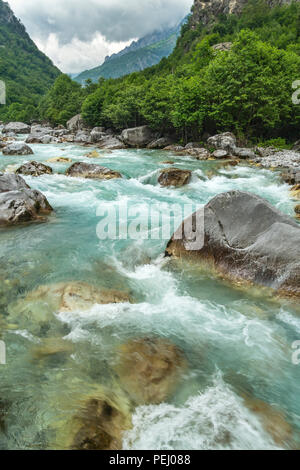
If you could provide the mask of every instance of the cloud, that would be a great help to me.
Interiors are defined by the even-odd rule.
[[[78,71],[98,65],[102,62],[106,55],[120,50],[134,38],[139,38],[158,29],[177,24],[190,10],[193,0],[58,0],[8,0],[11,7],[25,25],[29,33],[41,49],[50,56],[56,64],[66,71]]]
[[[52,33],[45,39],[35,39],[37,46],[49,57],[53,60],[59,69],[65,72],[79,73],[84,70],[92,68],[102,63],[107,55],[110,55],[121,50],[130,44],[132,40],[125,42],[107,42],[101,34],[96,33],[93,39],[89,42],[80,41],[78,38],[73,38],[71,42],[61,45],[56,34]]]

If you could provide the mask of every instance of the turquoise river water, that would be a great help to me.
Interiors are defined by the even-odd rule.
[[[0,337],[6,344],[7,365],[0,365],[0,404],[4,417],[0,418],[0,449],[53,449],[61,446],[53,437],[56,429],[63,429],[66,421],[73,412],[71,404],[73,396],[94,386],[103,386],[113,394],[117,394],[119,387],[113,368],[117,346],[136,338],[153,337],[165,338],[182,349],[188,365],[173,394],[162,404],[137,406],[132,409],[132,428],[122,435],[123,449],[263,449],[287,447],[299,448],[300,412],[300,365],[292,364],[293,342],[300,339],[299,306],[286,300],[276,300],[260,289],[247,290],[230,284],[192,266],[163,258],[167,240],[156,239],[116,240],[100,240],[96,234],[99,207],[108,209],[117,204],[138,208],[144,215],[149,204],[157,214],[163,213],[172,204],[198,206],[206,203],[217,194],[233,189],[246,190],[262,196],[283,212],[293,216],[294,202],[290,199],[288,186],[281,183],[277,173],[247,165],[222,168],[214,161],[203,162],[161,151],[125,150],[102,152],[98,159],[84,156],[92,149],[69,144],[33,145],[34,155],[29,159],[45,162],[50,158],[62,156],[77,161],[100,164],[121,172],[125,178],[102,182],[67,177],[63,174],[70,164],[50,163],[55,174],[24,178],[30,186],[43,192],[55,211],[47,222],[0,230]],[[53,320],[43,332],[26,307],[25,296],[40,286],[68,281],[83,281],[92,285],[129,291],[134,303],[95,305],[86,312],[53,312]],[[274,440],[257,414],[249,410],[242,398],[246,395],[265,402],[281,413],[290,430],[289,443]],[[193,171],[191,183],[180,189],[159,187],[157,179],[164,160],[173,160],[176,167]],[[57,355],[37,357],[32,352],[47,337],[56,337],[71,347]],[[0,156],[0,171],[27,161],[30,157],[14,157]]]

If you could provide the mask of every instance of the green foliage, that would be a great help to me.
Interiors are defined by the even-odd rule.
[[[39,51],[26,32],[24,27],[16,18],[12,16],[9,6],[0,0],[0,79],[4,81],[6,85],[7,104],[0,106],[0,119],[5,120],[20,120],[28,121],[29,119],[38,117],[37,105],[41,97],[50,87],[60,72],[44,54]]]
[[[280,138],[276,138],[274,139],[270,139],[265,141],[261,141],[256,144],[260,147],[264,147],[264,148],[268,147],[272,147],[280,149],[291,149],[291,145],[288,144],[286,140],[287,139]]]
[[[288,142],[298,137],[300,121],[300,107],[292,104],[292,82],[300,78],[300,37],[299,33],[300,3],[270,9],[263,0],[251,0],[243,14],[238,17],[233,15],[221,17],[213,25],[192,30],[186,24],[183,28],[182,35],[173,54],[158,65],[116,80],[100,79],[98,85],[89,84],[81,90],[59,81],[50,93],[58,87],[65,98],[54,95],[52,99],[57,111],[52,116],[57,122],[61,122],[60,110],[76,113],[81,109],[84,119],[91,125],[101,125],[118,130],[147,123],[154,129],[164,133],[176,134],[178,140],[201,140],[202,133],[232,130],[245,139],[259,138],[264,140],[282,138]],[[211,46],[220,42],[233,42],[231,51],[215,51]]]
[[[82,103],[88,92],[88,89],[83,89],[80,85],[70,79],[69,75],[61,74],[56,80],[53,86],[47,94],[42,99],[39,106],[39,114],[45,119],[54,124],[61,124],[65,125],[69,119],[80,112]]]

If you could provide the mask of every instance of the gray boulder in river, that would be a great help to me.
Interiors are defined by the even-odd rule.
[[[44,220],[44,216],[50,214],[53,209],[52,208],[43,194],[36,190],[32,190],[20,176],[12,174],[5,174],[0,173],[0,226],[9,226],[31,221]]]
[[[89,164],[82,162],[76,162],[67,170],[66,174],[67,176],[85,178],[105,180],[115,179],[118,178],[122,178],[122,175],[118,172],[99,165],[93,164]]]
[[[30,147],[24,143],[20,142],[12,142],[14,143],[10,143],[3,148],[2,151],[3,155],[30,155],[34,153]]]
[[[33,161],[26,163],[21,166],[16,170],[16,174],[20,174],[34,176],[36,177],[45,174],[52,174],[53,172],[51,167],[39,162]]]
[[[187,235],[183,235],[182,240],[174,234],[167,246],[166,255],[180,257],[188,257],[211,268],[233,281],[243,281],[273,288],[282,295],[300,297],[300,226],[291,218],[283,214],[265,200],[251,193],[238,191],[233,191],[216,196],[204,207],[204,224],[200,223],[196,226],[196,214],[185,220],[180,228],[186,227]],[[193,227],[192,234],[201,239],[204,231],[204,244],[195,251],[191,251],[191,231],[188,227]]]
[[[76,133],[77,131],[82,130],[85,128],[85,125],[83,120],[81,114],[78,114],[70,119],[67,123],[67,129],[72,132]]]
[[[149,126],[142,126],[140,127],[132,128],[123,130],[121,137],[124,143],[132,147],[145,147],[157,137],[155,133],[154,133]]]
[[[29,125],[19,122],[10,122],[3,127],[2,132],[4,134],[12,132],[18,134],[26,134],[30,133],[31,128]]]

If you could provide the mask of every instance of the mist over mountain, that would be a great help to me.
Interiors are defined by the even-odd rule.
[[[156,31],[143,37],[137,41],[133,41],[131,45],[127,47],[118,53],[106,58],[104,62],[101,66],[83,72],[75,77],[76,82],[84,84],[85,80],[90,79],[96,83],[100,77],[107,78],[117,78],[137,71],[141,71],[148,67],[155,65],[160,62],[161,58],[167,57],[171,54],[175,47],[183,25],[187,21],[188,17],[186,17],[176,26],[172,28],[168,28],[160,31]]]

